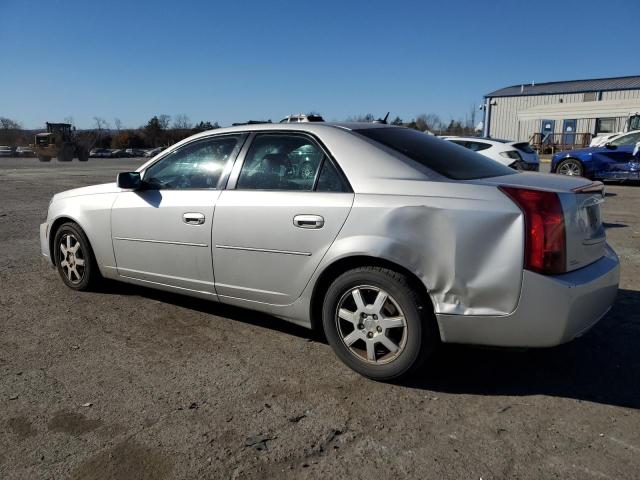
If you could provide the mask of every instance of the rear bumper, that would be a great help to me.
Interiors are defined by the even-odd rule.
[[[597,323],[609,310],[616,296],[619,278],[619,260],[614,251],[607,245],[605,256],[596,262],[584,268],[558,276],[546,276],[524,270],[521,294],[518,306],[514,312],[505,316],[472,316],[437,314],[442,342],[460,343],[512,347],[548,347],[567,342],[583,334]]]

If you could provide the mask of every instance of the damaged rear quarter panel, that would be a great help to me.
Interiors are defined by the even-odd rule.
[[[420,191],[427,194],[402,196],[392,195],[357,194],[347,221],[323,263],[327,265],[340,258],[355,255],[368,255],[386,259],[401,265],[421,279],[429,291],[436,314],[505,315],[514,311],[518,303],[522,280],[524,229],[522,212],[495,187],[449,182],[419,182]],[[404,191],[416,190],[416,182],[411,182]]]

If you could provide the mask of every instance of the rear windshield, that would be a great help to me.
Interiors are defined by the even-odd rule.
[[[424,166],[448,178],[459,180],[478,179],[513,174],[515,171],[497,162],[458,145],[412,129],[396,127],[397,128],[370,128],[353,130],[358,133],[406,156]]]

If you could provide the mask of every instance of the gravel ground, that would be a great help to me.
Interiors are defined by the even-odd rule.
[[[65,286],[39,256],[38,231],[53,192],[113,180],[116,172],[134,169],[142,160],[91,159],[87,164],[41,164],[33,159],[0,159],[0,478],[142,479],[187,478],[388,478],[392,476],[441,479],[556,478],[565,479],[640,478],[640,185],[608,185],[604,213],[609,239],[622,260],[621,290],[613,310],[593,331],[571,343],[554,349],[519,351],[445,346],[426,372],[406,383],[394,385],[369,382],[341,365],[325,342],[312,338],[308,331],[257,313],[113,282],[94,293],[76,293]]]

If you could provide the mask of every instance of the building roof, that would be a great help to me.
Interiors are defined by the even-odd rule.
[[[625,77],[618,77],[578,80],[550,82],[535,84],[529,84],[515,85],[496,90],[484,96],[488,97],[526,96],[533,95],[558,94],[602,91],[621,90],[640,89],[640,76],[627,76]]]

